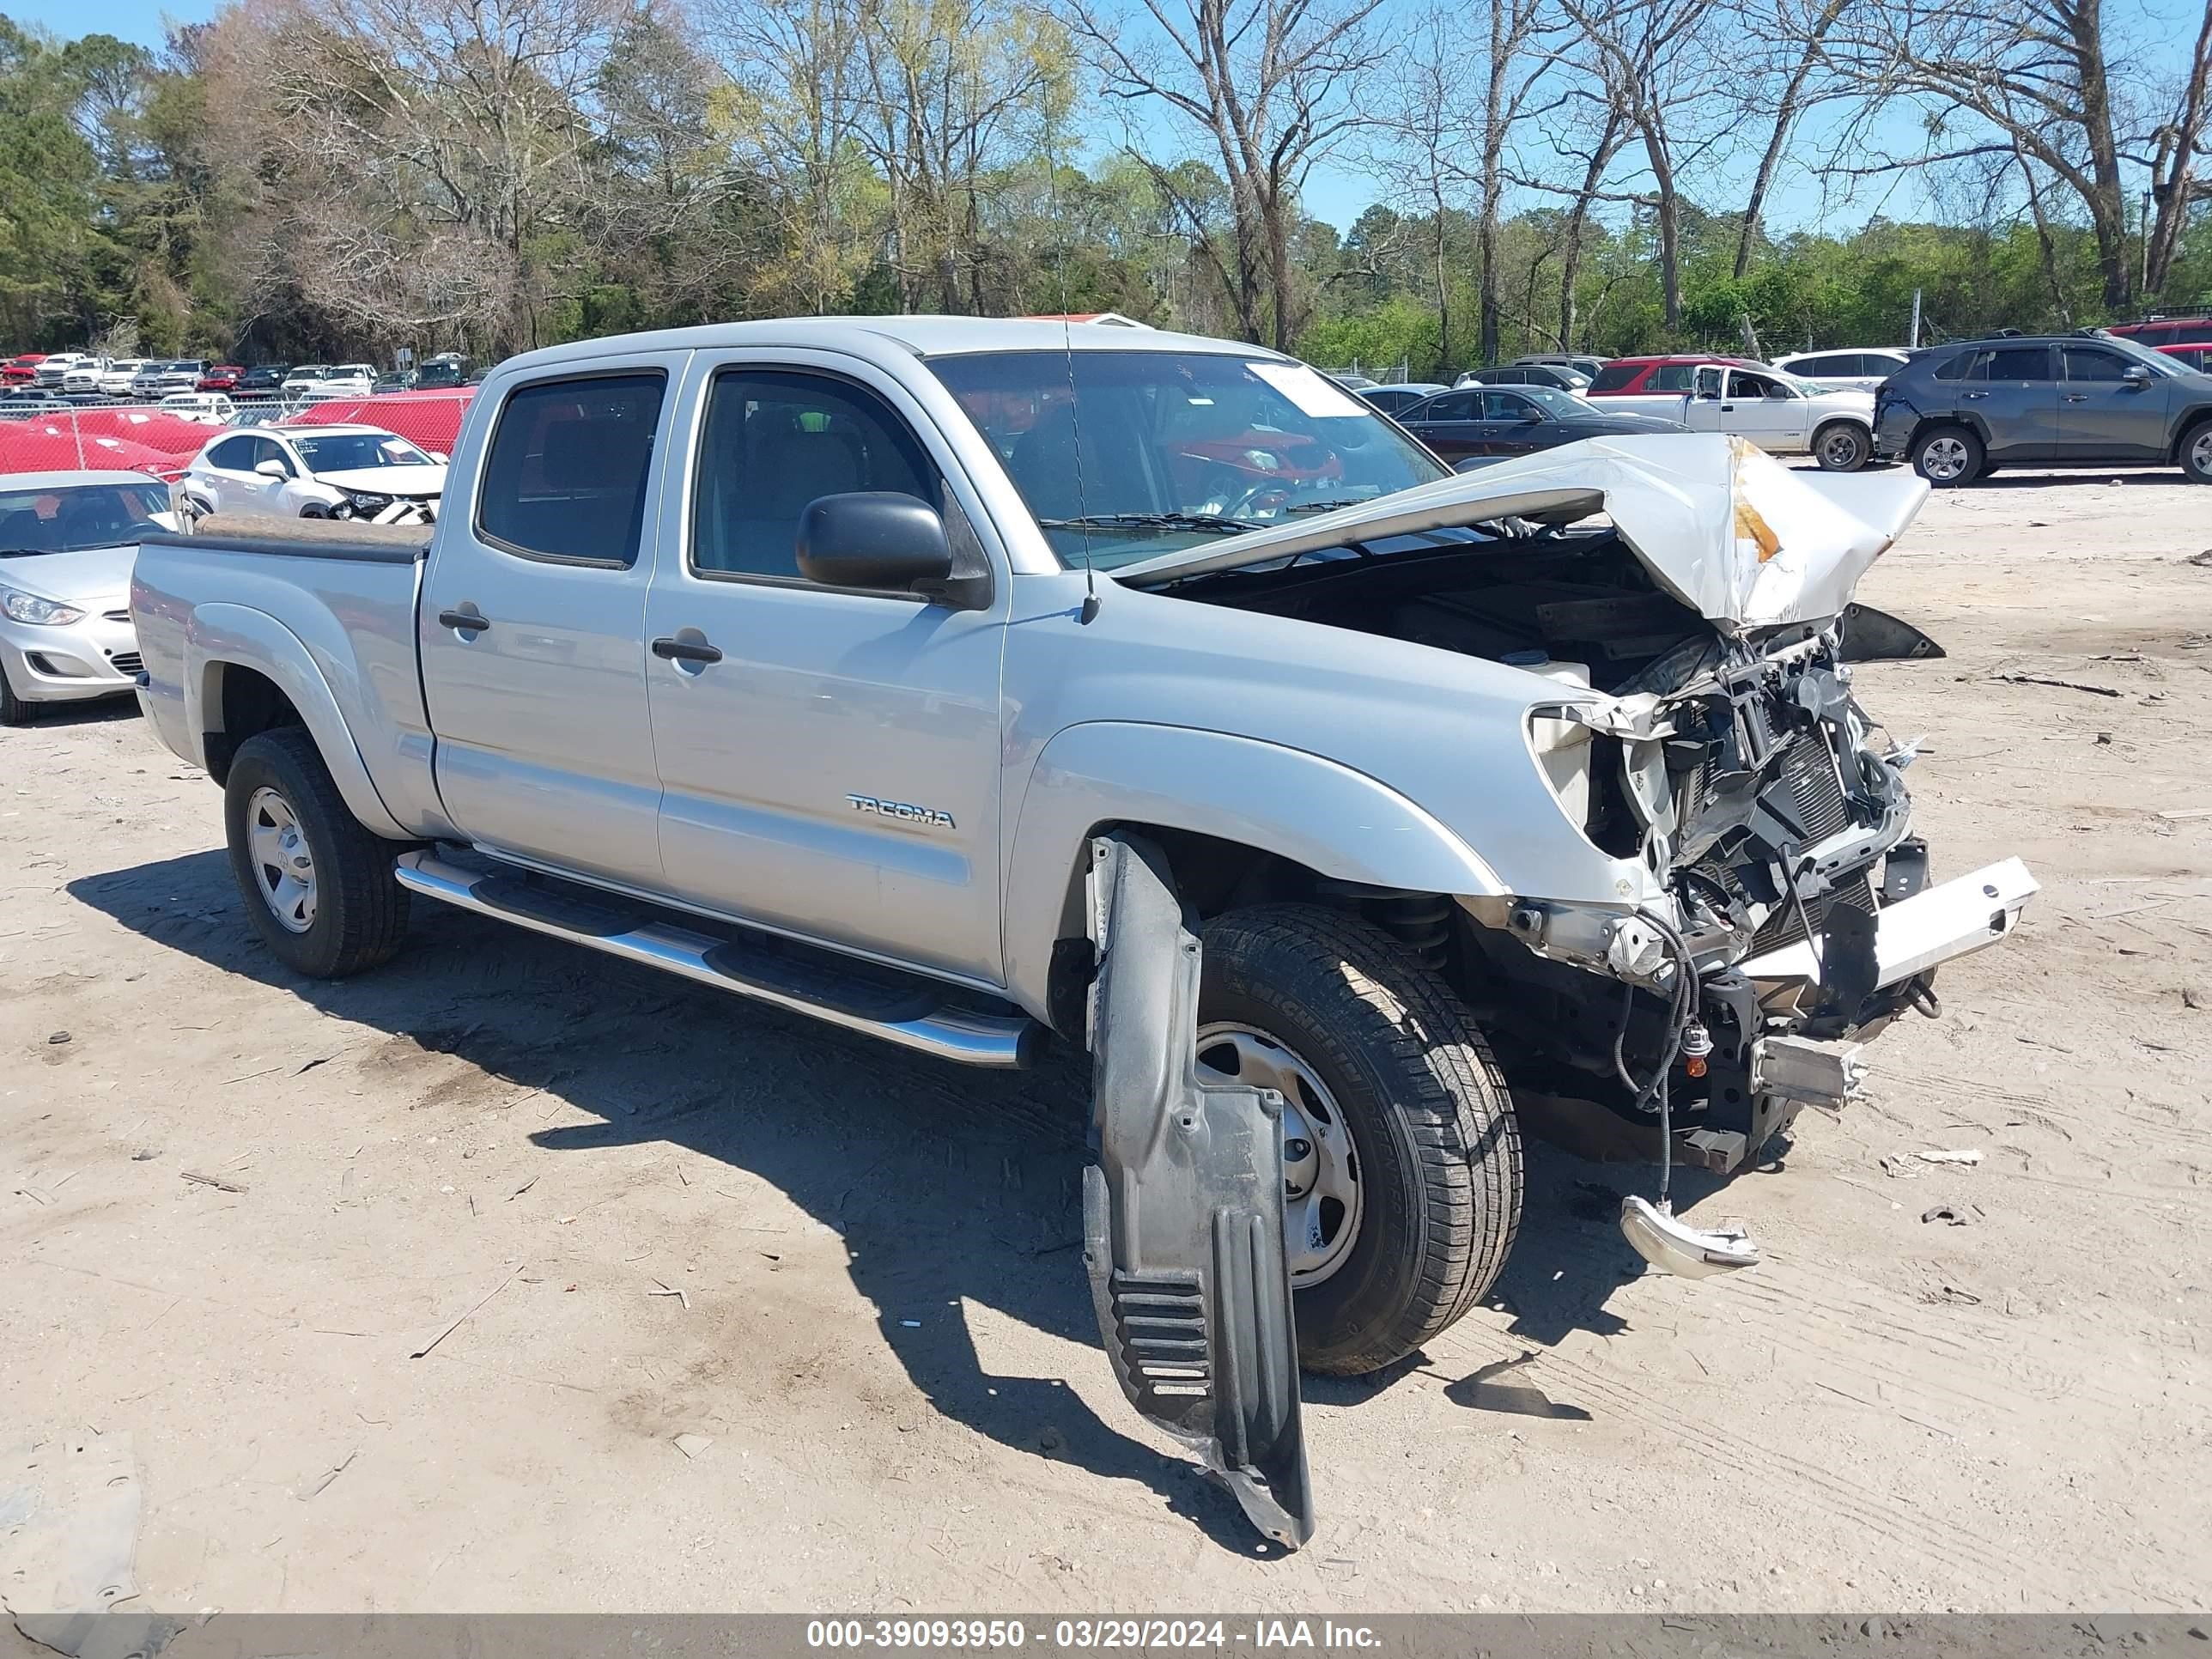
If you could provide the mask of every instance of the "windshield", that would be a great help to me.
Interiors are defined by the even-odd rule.
[[[932,361],[930,366],[992,446],[1063,562],[1112,568],[1303,513],[1368,500],[1447,476],[1438,462],[1358,398],[1303,364],[1217,354],[1135,350],[982,353]]]
[[[156,515],[169,509],[167,492],[165,486],[152,483],[103,485],[0,491],[0,556],[80,550],[123,545],[166,528]]]
[[[403,465],[434,465],[428,455],[404,440],[388,434],[356,433],[316,437],[295,436],[292,441],[312,471],[318,472],[336,471]]]

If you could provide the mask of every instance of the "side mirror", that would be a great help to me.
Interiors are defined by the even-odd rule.
[[[2124,372],[2123,378],[2126,383],[2138,387],[2149,385],[2153,378],[2150,369],[2141,364],[2135,364],[2129,367]]]
[[[1545,417],[1541,411],[1532,406],[1525,408],[1520,418],[1522,423],[1526,424],[1541,423]]]
[[[289,475],[283,461],[274,459],[266,459],[256,464],[252,471],[259,476],[279,480],[286,479]]]
[[[944,520],[934,508],[914,496],[893,492],[852,492],[818,497],[806,506],[799,520],[795,547],[798,570],[810,580],[830,587],[921,592],[926,585],[946,583],[953,577],[953,561]]]
[[[1718,387],[1708,385],[1701,385],[1696,390],[1695,396],[1701,400],[1718,400],[1721,395]]]

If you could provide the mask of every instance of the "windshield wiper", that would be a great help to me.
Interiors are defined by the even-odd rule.
[[[1316,514],[1367,505],[1378,499],[1380,495],[1370,495],[1362,497],[1293,503],[1284,509],[1287,514]]]
[[[1038,520],[1043,529],[1116,528],[1170,533],[1187,530],[1218,533],[1242,533],[1265,526],[1224,516],[1180,512],[1103,514]]]

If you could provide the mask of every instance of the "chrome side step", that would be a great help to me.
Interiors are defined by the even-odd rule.
[[[757,944],[676,926],[650,907],[574,884],[463,868],[425,850],[398,857],[394,876],[409,891],[957,1063],[1006,1070],[1027,1065],[1044,1028],[1019,1012],[996,1013],[951,1005],[932,981],[757,936]]]

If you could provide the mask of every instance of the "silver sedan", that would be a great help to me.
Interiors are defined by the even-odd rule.
[[[42,704],[131,694],[141,666],[129,605],[129,588],[141,535],[172,527],[167,489],[140,472],[63,471],[0,477],[0,724],[21,725]]]

